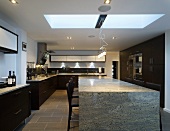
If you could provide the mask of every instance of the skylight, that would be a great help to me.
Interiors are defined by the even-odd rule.
[[[149,25],[150,24],[165,15],[163,14],[129,14],[111,15],[109,14],[104,21],[102,27],[100,28],[125,28],[123,29],[130,28],[143,28]],[[100,15],[87,15],[81,14],[83,15],[44,15],[44,16],[48,22],[52,29],[53,28],[59,28],[57,29],[64,28],[95,28],[97,22]]]
[[[155,21],[164,15],[165,14],[133,14],[127,15],[129,14],[125,14],[123,15],[107,15],[107,16],[102,26],[102,28],[143,28],[147,26]]]
[[[48,22],[52,29],[53,28],[95,28],[96,23],[98,19],[99,15],[44,15],[44,16]]]

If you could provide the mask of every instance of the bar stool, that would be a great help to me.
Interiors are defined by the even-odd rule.
[[[72,85],[73,87],[72,82],[71,84],[70,82],[66,84],[67,94],[69,106],[68,122],[68,124],[67,131],[69,131],[70,127],[70,122],[72,119],[72,112],[74,107],[79,107],[79,98],[77,97],[74,98],[72,95],[72,89],[73,89]]]
[[[78,98],[79,96],[78,87],[75,87],[75,81],[74,83],[72,76],[69,81],[70,86],[71,90],[72,97],[74,98]]]

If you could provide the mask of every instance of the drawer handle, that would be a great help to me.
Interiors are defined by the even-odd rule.
[[[14,94],[17,95],[21,94],[22,91],[18,92]]]
[[[15,113],[13,114],[18,115],[22,110],[21,109],[19,110]]]
[[[48,91],[44,91],[43,94],[47,92]]]

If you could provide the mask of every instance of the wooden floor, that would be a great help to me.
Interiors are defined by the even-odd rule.
[[[32,115],[26,120],[26,124],[22,123],[16,130],[17,131],[67,131],[68,112],[68,103],[66,91],[62,90],[57,90],[43,103],[39,110],[32,111]],[[78,131],[78,123],[76,122],[72,122],[71,125],[71,127],[75,126],[69,130],[71,131]]]

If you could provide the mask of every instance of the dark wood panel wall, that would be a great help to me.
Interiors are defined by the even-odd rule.
[[[127,49],[120,52],[120,79],[124,81],[132,83],[146,87],[152,89],[159,91],[160,91],[160,106],[163,107],[164,107],[164,81],[165,69],[164,71],[165,65],[165,34],[163,34],[161,35],[149,40]],[[138,53],[142,53],[142,79],[140,80],[136,80],[131,76],[129,72],[128,67],[129,56]]]

